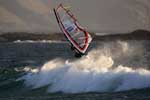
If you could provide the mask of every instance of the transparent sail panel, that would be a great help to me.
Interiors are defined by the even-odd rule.
[[[60,7],[61,8],[58,8],[57,12],[64,27],[67,32],[73,40],[74,41],[82,48],[85,46],[86,37],[86,33],[85,35],[84,31],[82,31],[77,27],[75,23],[76,23],[76,21],[69,12],[68,10],[68,14],[64,9]]]

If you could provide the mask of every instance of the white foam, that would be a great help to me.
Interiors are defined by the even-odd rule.
[[[48,92],[56,92],[61,91],[67,93],[91,92],[95,92],[114,91],[120,91],[133,89],[137,89],[141,88],[150,87],[150,71],[142,68],[138,69],[132,69],[131,67],[119,65],[120,66],[114,66],[114,61],[112,57],[111,58],[112,54],[110,54],[110,49],[109,51],[107,47],[103,49],[96,49],[89,52],[88,57],[85,56],[75,61],[64,61],[61,59],[55,59],[48,62],[41,67],[41,69],[36,72],[32,72],[34,71],[32,70],[24,76],[19,79],[21,79],[25,80],[26,87],[27,86],[31,86],[31,88],[37,88],[48,85]],[[120,48],[119,46],[121,52],[125,54],[131,50],[130,45],[127,44],[122,42],[118,42],[121,46]],[[133,49],[132,52],[134,51]]]
[[[17,40],[13,42],[16,43],[67,43],[67,41],[63,41],[55,40],[35,40],[37,41],[30,40],[26,40],[20,41],[22,40]]]

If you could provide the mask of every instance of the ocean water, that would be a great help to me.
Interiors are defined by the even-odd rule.
[[[131,100],[146,100],[150,99],[150,69],[149,65],[150,53],[150,44],[149,40],[121,40],[117,39],[112,41],[93,41],[90,47],[89,47],[87,55],[86,55],[81,58],[75,58],[73,53],[70,49],[68,42],[54,41],[17,41],[10,43],[1,43],[0,46],[0,82],[0,100],[11,100],[9,99],[18,100],[47,100],[51,99],[56,100],[62,99],[63,100],[99,100]]]

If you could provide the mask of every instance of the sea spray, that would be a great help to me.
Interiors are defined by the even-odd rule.
[[[113,58],[117,57],[124,55],[128,53],[132,54],[136,54],[134,49],[136,49],[135,47],[130,48],[130,45],[125,42],[118,42],[117,49],[113,48],[111,44],[109,45],[105,45],[105,48],[101,49],[94,49],[88,53],[88,55],[81,58],[73,61],[69,61],[69,60],[65,61],[62,59],[55,59],[50,61],[46,63],[39,69],[35,71],[35,68],[29,71],[28,70],[26,75],[22,76],[19,80],[24,80],[26,86],[28,86],[32,88],[32,89],[37,88],[43,87],[44,86],[48,86],[47,92],[60,92],[71,93],[92,92],[111,92],[128,90],[133,89],[138,89],[143,88],[150,87],[150,71],[146,69],[141,68],[133,69],[132,66],[128,67],[128,66],[119,65],[115,66],[115,62]],[[139,49],[138,50],[142,51],[143,50]]]

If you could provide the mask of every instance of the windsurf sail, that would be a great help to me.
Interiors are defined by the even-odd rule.
[[[92,38],[90,34],[85,29],[81,27],[79,23],[75,17],[70,11],[61,4],[56,8],[54,8],[54,12],[59,26],[61,30],[64,34],[71,44],[71,45],[75,47],[75,49],[79,51],[79,52],[84,54],[86,51],[88,47],[91,42]]]

